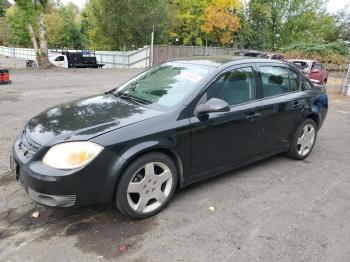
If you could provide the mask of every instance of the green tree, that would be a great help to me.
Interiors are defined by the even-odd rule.
[[[267,49],[271,47],[270,34],[269,21],[270,23],[270,10],[268,5],[263,1],[251,0],[248,5],[245,9],[243,14],[241,14],[241,25],[242,23],[241,31],[237,34],[242,36],[238,38],[239,40],[239,46],[244,48],[261,49]]]
[[[65,43],[65,47],[72,47],[76,49],[81,49],[82,47],[82,40],[80,32],[79,10],[79,8],[71,3],[66,6],[62,6],[59,10],[60,14],[63,19],[64,23],[64,33],[66,34],[63,34]]]
[[[185,1],[181,0],[174,0],[170,2],[171,9],[175,11],[175,20],[174,27],[170,35],[171,37],[170,41],[174,44],[197,45],[202,46],[205,42],[206,37],[205,33],[200,29],[204,22],[204,11],[209,5],[210,0],[189,0]]]
[[[117,50],[121,50],[125,46],[129,48],[142,46],[149,42],[150,35],[154,25],[157,33],[156,41],[163,41],[164,37],[163,33],[168,31],[169,18],[168,14],[169,10],[166,0],[112,0],[108,1],[100,0],[90,0],[86,9],[87,19],[89,25],[88,34],[90,43],[92,49]]]
[[[72,4],[69,4],[65,6],[57,5],[52,8],[49,13],[45,14],[45,24],[47,29],[48,41],[50,48],[69,48],[82,49],[82,38],[80,30],[79,8]]]
[[[286,46],[298,42],[327,42],[336,40],[334,36],[334,18],[326,12],[326,1],[322,0],[309,0],[305,1],[299,0],[295,0],[293,5],[290,5],[286,12],[285,21],[282,25],[279,46]]]
[[[11,33],[11,29],[8,24],[5,17],[0,17],[0,45],[8,45],[10,42]]]
[[[6,10],[6,16],[5,27],[2,27],[2,30],[6,30],[7,34],[3,35],[5,43],[15,46],[22,47],[31,47],[32,45],[30,37],[28,32],[27,21],[23,12],[16,4]]]
[[[89,38],[88,33],[89,35],[89,30],[90,26],[87,13],[85,9],[81,11],[80,16],[80,24],[79,29],[81,40],[81,44],[82,48],[87,49],[88,49],[90,45],[89,42]]]
[[[44,20],[44,13],[46,8],[48,4],[48,0],[17,0],[15,5],[21,13],[24,20],[25,20],[30,37],[34,48],[36,52],[36,56],[39,66],[44,67],[49,67],[50,63],[48,57],[48,45],[47,41],[46,28]]]
[[[257,49],[273,50],[300,41],[306,42],[321,41],[334,41],[336,37],[334,33],[334,19],[326,11],[326,1],[322,0],[251,0],[241,19],[242,23],[242,29],[247,31],[243,33],[243,36],[239,37],[240,42],[240,46]]]
[[[11,36],[11,29],[7,21],[6,20],[5,13],[6,15],[6,9],[7,9],[11,6],[9,2],[6,0],[0,0],[0,45],[4,45],[8,44]]]
[[[6,9],[10,7],[12,5],[6,0],[0,0],[0,17],[4,17],[5,15]]]
[[[350,42],[350,5],[347,6],[347,7],[337,12],[336,16],[335,17],[335,37],[340,39],[344,41]]]

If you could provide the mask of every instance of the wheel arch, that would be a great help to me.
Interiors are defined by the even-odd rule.
[[[313,112],[311,112],[311,113],[305,116],[299,123],[299,124],[306,119],[309,118],[315,122],[317,129],[319,129],[320,123],[320,118],[317,113]]]
[[[118,184],[123,173],[126,168],[136,159],[144,155],[149,153],[158,152],[162,153],[166,155],[174,162],[177,169],[178,175],[178,179],[177,188],[181,188],[183,183],[183,167],[182,162],[179,156],[170,148],[166,146],[159,144],[155,142],[144,142],[146,143],[139,144],[133,147],[128,150],[123,154],[121,156],[125,161],[119,170],[115,183],[113,194],[113,201],[115,201],[116,191]]]

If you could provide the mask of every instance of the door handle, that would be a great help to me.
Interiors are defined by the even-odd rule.
[[[246,116],[246,119],[252,119],[250,118],[260,117],[261,115],[261,113],[256,113],[252,112],[247,115],[249,116]]]
[[[299,102],[295,102],[291,105],[293,108],[297,108],[301,106],[302,104]]]

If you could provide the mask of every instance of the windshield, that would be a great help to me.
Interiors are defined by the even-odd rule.
[[[172,62],[173,63],[167,63],[151,69],[141,74],[120,87],[117,91],[117,95],[125,96],[126,95],[149,104],[155,104],[167,107],[171,107],[177,104],[186,97],[196,88],[199,83],[213,68],[206,66]]]

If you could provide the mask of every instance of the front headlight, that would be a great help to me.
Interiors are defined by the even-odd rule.
[[[58,144],[50,148],[48,152],[45,155],[43,159],[43,163],[51,167],[58,169],[62,169],[66,170],[69,169],[73,169],[81,167],[87,164],[95,158],[103,149],[103,147],[97,144],[90,142],[68,142],[64,143]]]

